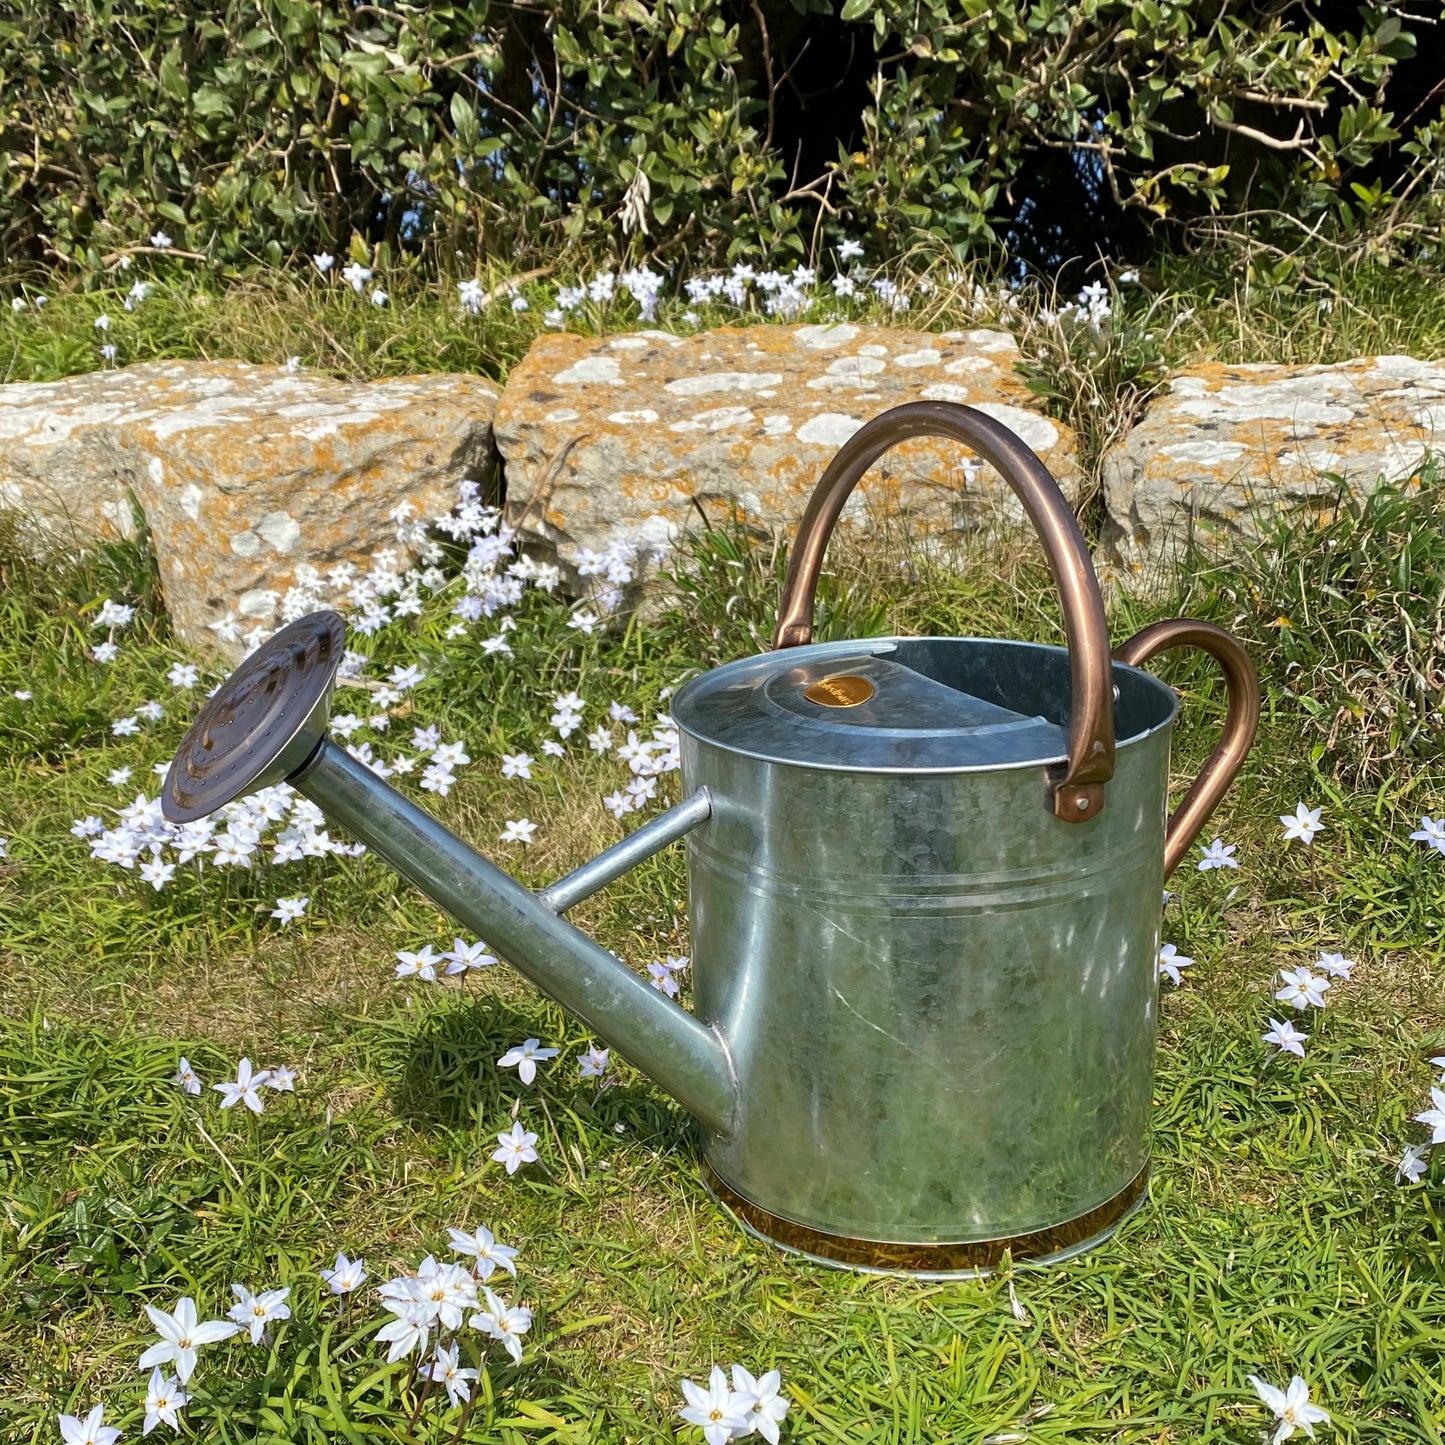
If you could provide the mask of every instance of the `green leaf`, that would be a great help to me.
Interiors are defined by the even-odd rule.
[[[196,91],[192,101],[193,110],[197,115],[205,117],[228,116],[234,115],[233,103],[231,97],[221,90],[207,84]]]
[[[183,102],[189,97],[190,88],[182,68],[179,46],[173,46],[163,57],[158,68],[158,73],[161,86],[167,95],[174,100]]]

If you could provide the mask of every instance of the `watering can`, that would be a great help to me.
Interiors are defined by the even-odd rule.
[[[327,736],[328,705],[345,638],[340,616],[320,611],[282,628],[216,691],[186,735],[164,783],[164,815],[182,823],[285,779],[649,1075],[701,1122],[705,1183],[753,1234],[828,1264],[939,1277],[988,1269],[1002,1259],[1062,1259],[1106,1237],[1143,1198],[1148,1172],[1161,888],[1244,762],[1260,712],[1256,673],[1238,641],[1211,623],[1178,619],[1151,625],[1111,653],[1102,601],[1083,535],[1050,472],[1015,434],[980,410],[924,401],[893,408],[859,429],[828,466],[804,514],[788,568],[772,651],[702,672],[674,695],[684,801],[536,894],[509,877]],[[988,462],[1013,489],[1042,541],[1063,606],[1067,647],[959,636],[811,642],[811,616],[825,545],[853,486],[892,444],[920,435],[955,439]],[[651,855],[686,837],[695,1011],[687,1011],[566,920],[565,912]],[[1174,647],[1203,648],[1223,667],[1229,700],[1222,742],[1166,822],[1175,692],[1139,665]]]

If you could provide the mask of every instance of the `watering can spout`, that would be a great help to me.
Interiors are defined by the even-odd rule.
[[[732,1062],[723,1036],[672,1001],[560,915],[567,908],[707,818],[710,808],[705,792],[689,799],[538,896],[510,877],[336,744],[325,732],[331,691],[345,632],[340,616],[324,611],[291,623],[256,651],[215,694],[186,735],[166,779],[162,800],[165,816],[179,823],[206,815],[235,798],[284,779],[319,806],[323,812],[513,963],[520,971],[632,1061],[716,1134],[731,1134],[738,1093]]]

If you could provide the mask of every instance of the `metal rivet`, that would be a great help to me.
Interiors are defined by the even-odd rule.
[[[1081,795],[1076,798],[1076,807],[1079,812],[1087,811],[1090,805],[1090,799],[1085,795]]]

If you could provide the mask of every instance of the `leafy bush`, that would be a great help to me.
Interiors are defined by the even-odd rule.
[[[1417,47],[1401,0],[1361,8],[1358,27],[1317,20],[1291,0],[1198,7],[1179,0],[924,0],[754,0],[629,0],[601,5],[565,0],[506,5],[485,0],[393,7],[302,0],[14,0],[0,20],[0,152],[5,160],[0,259],[108,264],[157,240],[231,268],[352,244],[387,255],[426,249],[445,269],[561,247],[623,228],[663,258],[815,252],[823,229],[865,231],[886,255],[920,243],[957,252],[1033,235],[1036,248],[1065,247],[1081,209],[1193,220],[1224,210],[1271,208],[1288,223],[1347,229],[1378,218],[1393,239],[1430,227],[1445,147],[1445,121],[1424,119],[1405,140],[1392,125],[1390,87]]]

